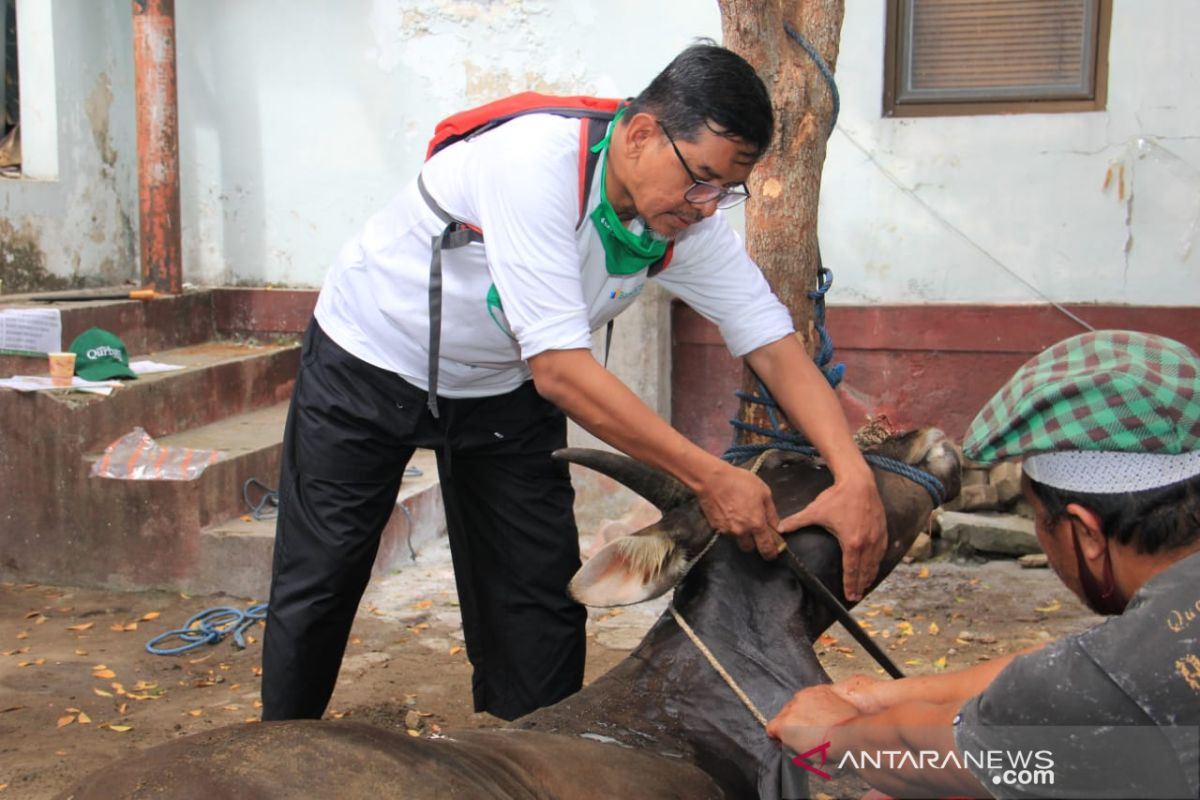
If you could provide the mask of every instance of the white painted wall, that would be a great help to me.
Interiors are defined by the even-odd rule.
[[[18,0],[22,148],[27,177],[0,180],[0,251],[7,260],[36,250],[41,269],[55,276],[117,283],[138,273],[135,260],[137,196],[130,4],[106,0]]]
[[[282,284],[317,287],[337,247],[418,169],[435,120],[473,103],[525,88],[574,93],[633,94],[694,35],[720,36],[716,0],[384,0],[182,0],[177,11],[185,280],[198,284]],[[1200,5],[1193,0],[1115,0],[1107,111],[1081,114],[882,119],[883,0],[848,1],[838,73],[843,110],[830,146],[822,196],[821,235],[825,260],[837,275],[831,302],[842,303],[1093,301],[1175,305],[1200,303],[1195,242],[1200,221],[1200,107],[1190,99],[1200,68]],[[38,238],[53,274],[99,279],[136,277],[136,186],[129,0],[19,0],[53,6],[57,178],[0,182],[3,221]],[[1126,198],[1102,186],[1109,168],[1125,170]]]
[[[177,3],[185,261],[188,279],[198,283],[284,283],[295,286],[318,286],[338,246],[417,172],[436,121],[463,108],[528,88],[557,93],[634,94],[694,36],[721,36],[716,1],[672,0],[648,4],[634,0],[540,0],[292,0],[210,0]]]
[[[837,75],[843,109],[829,147],[822,187],[820,232],[824,261],[836,274],[830,301],[842,304],[952,302],[1010,303],[1064,301],[1168,305],[1200,305],[1200,106],[1192,98],[1200,73],[1200,5],[1193,0],[1114,0],[1107,111],[1090,113],[896,119],[881,118],[884,38],[883,2],[849,1],[847,5]],[[1125,198],[1118,198],[1117,177],[1104,187],[1109,170],[1124,171]]]

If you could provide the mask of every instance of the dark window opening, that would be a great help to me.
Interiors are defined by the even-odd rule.
[[[2,117],[0,121],[0,176],[19,176],[21,162],[19,121],[20,115],[17,40],[16,0],[3,0],[4,35],[0,38],[0,60],[3,64],[4,76],[0,86]]]

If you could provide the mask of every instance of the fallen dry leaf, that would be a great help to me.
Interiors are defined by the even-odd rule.
[[[22,640],[28,638],[30,632],[22,630],[17,633],[15,639]]]
[[[904,662],[905,665],[910,666],[916,666],[922,663],[922,659],[909,659]]]
[[[24,617],[24,619],[32,619],[42,615],[40,611],[32,611],[27,613]]]
[[[104,679],[109,679],[115,677],[115,672],[109,669],[105,668],[106,669],[94,670],[93,677]]]
[[[838,640],[833,636],[827,633],[822,633],[818,638],[818,644],[825,646],[831,646],[837,643]]]
[[[923,579],[930,577],[930,570],[926,567],[922,567],[919,571],[917,577]]]
[[[936,671],[944,671],[947,667],[947,660],[946,656],[941,656],[932,663]]]
[[[463,651],[463,647],[455,645],[449,649],[449,655],[455,655]]]
[[[126,691],[122,684],[114,681],[110,685],[113,689],[118,695],[125,695]]]
[[[75,721],[76,717],[71,714],[64,716],[59,718],[56,723],[56,727],[62,728],[70,724]]]
[[[90,724],[91,720],[89,716],[84,712],[80,711],[78,715],[77,720],[78,724]]]
[[[419,731],[411,728],[407,730],[408,735],[412,737],[419,737],[420,735]]]
[[[79,632],[88,630],[94,626],[95,622],[89,622],[68,626],[65,629],[69,631]]]
[[[97,696],[112,698],[113,694],[103,689],[94,686],[93,691]]]
[[[161,614],[157,611],[151,611],[143,615],[140,619],[143,621],[151,621],[157,619]]]
[[[143,691],[158,688],[158,681],[152,681],[140,680],[132,687],[136,691]]]
[[[433,600],[423,600],[415,603],[411,605],[411,608],[416,609],[427,609],[433,606]]]
[[[256,717],[247,717],[242,721],[247,724],[251,724],[258,723],[260,720]]]
[[[119,715],[124,716],[127,712],[128,708],[128,704],[124,702],[118,705],[117,712]]]
[[[194,717],[198,717],[202,715],[202,709],[198,708],[185,712],[189,715]]]
[[[905,621],[900,621],[897,625],[898,634],[902,636],[911,636],[915,633],[912,624]]]
[[[936,622],[931,622],[928,628],[928,633],[931,635],[938,635],[940,631],[940,627],[938,626]]]
[[[1045,613],[1052,613],[1060,610],[1062,606],[1059,600],[1056,597],[1052,602],[1044,606],[1038,606],[1035,610]]]
[[[117,724],[104,724],[99,727],[106,727],[110,730],[121,733],[132,730],[132,726]]]
[[[88,655],[88,652],[84,650],[80,649],[76,649],[74,653],[78,656],[84,656]]]

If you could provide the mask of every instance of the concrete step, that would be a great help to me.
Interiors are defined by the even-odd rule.
[[[249,510],[244,497],[246,481],[254,479],[274,489],[278,480],[283,433],[289,404],[285,401],[272,406],[229,417],[207,425],[154,439],[160,447],[185,448],[201,451],[217,450],[220,454],[216,462],[210,465],[194,480],[183,482],[189,485],[185,500],[193,509],[202,527]],[[179,494],[173,484],[179,481],[131,481],[98,477],[90,480],[93,490],[102,496],[96,500],[102,505],[110,497],[139,484],[136,492],[148,495],[147,513],[167,517],[177,512],[170,508],[171,499]],[[84,455],[87,471],[104,456],[101,451]]]
[[[180,348],[133,356],[130,360],[148,360],[180,366],[180,370],[147,374],[126,382],[109,396],[69,394],[73,416],[77,417],[83,446],[88,449],[102,448],[139,425],[156,439],[203,426],[236,415],[284,402],[289,399],[299,363],[299,344],[248,344],[236,342],[208,342]]]
[[[246,514],[207,527],[202,531],[193,571],[178,582],[179,589],[198,594],[222,592],[234,596],[266,600],[269,588],[275,533],[275,519],[255,519]],[[411,561],[411,555],[445,534],[445,520],[433,451],[417,450],[409,466],[420,470],[421,474],[405,478],[397,498],[397,507],[384,531],[373,571],[374,575],[387,575]]]
[[[0,574],[11,578],[133,588],[170,585],[190,572],[189,559],[196,555],[201,527],[241,512],[241,485],[251,476],[272,484],[277,478],[283,422],[300,352],[296,344],[253,345],[218,341],[134,356],[182,366],[182,370],[146,375],[125,384],[108,396],[63,392],[21,393],[0,389],[0,419],[5,420],[0,449],[0,484],[14,501],[0,508],[0,525],[7,539]],[[229,455],[208,469],[199,481],[124,481],[91,479],[89,469],[101,450],[138,426],[162,443],[196,447],[220,445]]]

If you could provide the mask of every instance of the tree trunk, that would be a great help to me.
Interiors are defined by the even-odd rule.
[[[747,250],[761,268],[778,297],[790,309],[797,332],[811,355],[817,347],[812,303],[807,294],[816,287],[818,260],[817,217],[820,183],[833,109],[833,94],[813,59],[785,30],[785,23],[812,45],[832,71],[836,66],[845,0],[719,0],[725,46],[742,55],[756,68],[772,97],[776,120],[775,139],[750,178],[751,199],[746,210]],[[766,408],[741,401],[738,418],[756,424],[766,424]],[[757,391],[755,377],[748,368],[744,371],[743,390]]]

